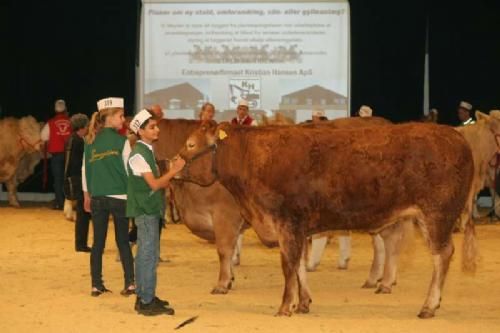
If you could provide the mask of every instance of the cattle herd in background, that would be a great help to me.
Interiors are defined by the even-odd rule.
[[[395,125],[382,118],[346,118],[315,124],[292,125],[280,115],[274,120],[262,119],[266,126],[254,128],[232,127],[225,124],[203,123],[197,121],[164,119],[159,122],[160,138],[154,147],[159,161],[167,161],[179,153],[188,163],[179,178],[171,183],[171,191],[183,223],[198,237],[215,242],[219,258],[219,278],[211,293],[224,295],[231,289],[244,231],[251,227],[265,246],[280,246],[285,286],[281,305],[277,314],[290,315],[292,311],[308,313],[311,299],[306,280],[306,270],[314,270],[319,262],[331,230],[341,230],[339,268],[347,268],[350,252],[349,230],[365,231],[372,235],[374,258],[364,288],[376,288],[377,293],[390,293],[396,278],[398,257],[402,240],[414,223],[420,228],[433,256],[434,270],[426,299],[419,314],[421,318],[433,317],[440,305],[442,289],[453,250],[451,235],[454,229],[465,230],[463,267],[470,270],[475,268],[474,226],[472,216],[476,196],[484,186],[494,188],[500,127],[500,111],[491,111],[489,115],[476,112],[477,124],[453,129],[448,126],[415,123]],[[9,204],[18,207],[16,187],[32,173],[41,156],[40,124],[31,116],[19,119],[7,118],[0,120],[0,180],[8,188]],[[299,302],[295,309],[292,304],[297,295]]]

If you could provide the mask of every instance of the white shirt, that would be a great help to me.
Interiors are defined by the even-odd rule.
[[[42,129],[41,132],[41,140],[47,142],[45,141],[49,141],[50,135],[50,128],[47,122]]]
[[[134,176],[141,176],[145,173],[152,172],[152,171],[149,165],[141,154],[136,154],[130,158],[128,162],[132,170]],[[153,151],[153,149],[152,145],[148,144],[145,142],[141,140],[137,141],[140,142],[146,146],[152,151]]]
[[[127,163],[131,150],[130,142],[126,139],[123,149],[122,154],[122,158],[124,165],[126,173],[128,174]],[[84,155],[82,166],[82,187],[84,192],[88,192],[85,169],[85,157]],[[128,195],[125,194],[121,195],[107,195],[107,197],[111,197],[113,198],[125,200],[126,200]]]

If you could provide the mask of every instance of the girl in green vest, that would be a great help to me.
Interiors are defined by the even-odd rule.
[[[127,176],[126,165],[131,149],[128,140],[123,136],[119,135],[117,131],[121,129],[124,122],[124,107],[122,98],[106,98],[97,102],[98,111],[93,114],[86,139],[84,151],[84,163],[82,167],[82,179],[84,195],[84,209],[92,213],[93,232],[94,234],[90,260],[92,283],[91,296],[95,297],[109,291],[104,285],[102,278],[102,255],[104,250],[108,227],[109,215],[113,216],[116,243],[119,250],[124,276],[124,289],[120,292],[124,297],[135,293],[133,258],[128,239],[128,231],[129,223],[126,214],[127,190]]]
[[[152,113],[147,110],[141,110],[130,123],[130,128],[139,138],[132,151],[128,163],[128,187],[127,216],[135,219],[137,227],[137,241],[136,270],[137,284],[135,310],[142,315],[174,314],[174,309],[170,307],[168,302],[157,297],[155,292],[156,288],[157,274],[156,270],[159,256],[159,221],[164,213],[164,201],[163,188],[167,187],[171,178],[184,167],[185,161],[181,159],[175,160],[166,174],[160,177],[159,169],[156,163],[152,143],[158,139],[159,129]]]

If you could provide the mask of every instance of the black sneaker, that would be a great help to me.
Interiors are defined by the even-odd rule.
[[[163,314],[170,315],[174,315],[175,313],[174,309],[169,307],[166,307],[157,302],[156,303],[154,300],[147,304],[143,304],[143,303],[139,301],[137,312],[140,314],[147,316],[153,316]]]
[[[153,302],[155,302],[163,306],[169,306],[169,302],[167,300],[163,300],[155,296],[153,300]],[[140,297],[136,297],[135,306],[134,304],[134,309],[137,311],[139,309]]]
[[[91,252],[91,248],[87,246],[83,247],[78,247],[76,248],[76,252]]]

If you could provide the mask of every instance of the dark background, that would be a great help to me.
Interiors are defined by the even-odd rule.
[[[363,104],[370,105],[377,115],[399,122],[419,119],[422,114],[426,22],[429,22],[430,76],[430,106],[439,109],[441,123],[457,125],[456,107],[460,100],[470,101],[475,109],[486,111],[500,107],[500,1],[492,0],[466,1],[436,1],[414,0],[397,1],[351,0],[351,36],[352,48],[351,105],[354,113]],[[0,81],[0,98],[1,116],[13,116],[34,115],[38,120],[45,121],[53,115],[54,99],[61,98],[66,100],[70,113],[80,112],[89,114],[95,110],[95,104],[98,99],[109,96],[124,96],[127,114],[133,114],[135,87],[135,70],[139,4],[138,0],[32,1],[0,0],[1,61],[3,70]]]

